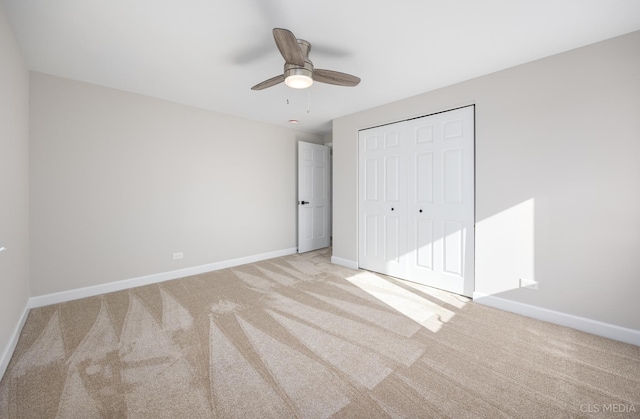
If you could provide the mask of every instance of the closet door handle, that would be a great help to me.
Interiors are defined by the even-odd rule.
[[[394,211],[394,208],[392,206],[391,211]]]
[[[421,209],[418,211],[421,213],[424,211]]]

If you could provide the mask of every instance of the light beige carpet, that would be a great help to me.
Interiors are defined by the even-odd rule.
[[[481,306],[455,295],[363,271],[352,270],[330,264],[328,249],[301,255],[294,255],[143,287],[31,310],[13,357],[0,386],[0,417],[16,418],[210,418],[439,417],[640,417],[640,348]]]

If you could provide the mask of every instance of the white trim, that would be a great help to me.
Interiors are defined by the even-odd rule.
[[[5,373],[10,361],[17,344],[20,334],[28,316],[30,309],[30,305],[28,300],[27,303],[20,318],[18,323],[15,328],[0,357],[0,379],[4,376],[4,372]]]
[[[297,252],[297,248],[290,248],[277,251],[270,252],[249,256],[182,269],[145,276],[123,280],[87,287],[38,296],[31,297],[29,301],[29,307],[34,308],[103,294],[165,281],[199,274],[269,259],[293,254]]]
[[[357,270],[359,268],[357,262],[341,258],[335,256],[331,256],[331,263],[342,266]]]
[[[488,306],[522,315],[544,321],[572,328],[600,336],[640,346],[640,331],[569,314],[530,305],[490,295],[474,292],[472,301]]]

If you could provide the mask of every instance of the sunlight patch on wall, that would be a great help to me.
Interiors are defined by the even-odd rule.
[[[535,281],[535,199],[531,198],[481,221],[476,224],[476,292],[487,294],[494,294],[522,287],[521,280],[528,281]]]

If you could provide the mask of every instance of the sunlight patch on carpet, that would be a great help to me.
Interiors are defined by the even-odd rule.
[[[432,332],[438,332],[444,323],[449,321],[456,314],[451,311],[415,294],[372,273],[368,272],[362,272],[345,279],[396,310]]]

